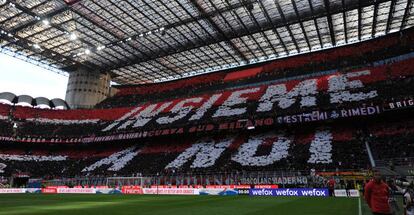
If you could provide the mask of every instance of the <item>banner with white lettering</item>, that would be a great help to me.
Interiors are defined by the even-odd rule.
[[[163,195],[199,195],[199,189],[191,188],[143,188],[143,194]]]
[[[414,107],[414,99],[400,99],[402,100],[398,100],[386,103],[386,105],[384,107],[384,111],[394,110],[410,108]]]
[[[57,193],[64,194],[95,194],[96,192],[97,191],[93,188],[57,188]]]
[[[284,177],[245,177],[240,179],[241,184],[254,184],[258,185],[265,184],[263,185],[271,184],[283,185],[282,184],[288,185],[292,185],[296,184],[299,185],[303,185],[308,183],[307,177],[305,176],[288,176]]]
[[[361,107],[342,109],[335,110],[329,111],[315,111],[306,113],[302,113],[294,115],[290,115],[277,117],[277,124],[288,124],[297,123],[310,122],[327,120],[334,119],[354,117],[361,116],[366,116],[375,115],[381,113],[381,108],[378,106],[368,106],[366,107]]]
[[[314,197],[327,197],[329,196],[328,189],[323,189],[313,188],[315,189],[309,188],[281,188],[277,189],[250,189],[249,191],[249,195],[252,196],[295,196]]]

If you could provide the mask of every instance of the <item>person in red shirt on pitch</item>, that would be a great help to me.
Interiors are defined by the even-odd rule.
[[[328,182],[328,184],[327,182],[329,192],[329,196],[333,196],[335,187],[335,183],[336,183],[334,178],[332,177]]]
[[[389,186],[383,181],[381,176],[379,175],[375,175],[374,178],[365,185],[365,190],[364,195],[365,199],[371,210],[374,215],[391,215],[391,212],[390,207],[388,202],[389,198]]]

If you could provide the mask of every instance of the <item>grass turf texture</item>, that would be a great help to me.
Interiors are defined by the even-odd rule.
[[[145,215],[149,214],[164,215],[224,215],[228,214],[245,215],[250,215],[257,214],[264,215],[268,214],[311,215],[358,215],[358,198],[317,198],[295,197],[260,197],[238,196],[183,196],[119,195],[50,195],[28,194],[8,194],[6,195],[0,195],[0,215],[31,214],[37,215],[44,214],[56,214],[60,215],[79,214],[90,214],[105,215],[124,214]]]

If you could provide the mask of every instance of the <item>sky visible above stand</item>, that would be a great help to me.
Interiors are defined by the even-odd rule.
[[[67,87],[68,77],[58,74],[40,67],[4,54],[0,53],[0,92],[10,92],[16,95],[29,95],[34,98],[37,97],[45,97],[50,99],[57,98],[65,99],[66,87]]]

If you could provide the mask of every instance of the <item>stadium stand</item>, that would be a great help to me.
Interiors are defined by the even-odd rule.
[[[247,171],[296,171],[306,173],[313,169],[321,171],[335,171],[356,170],[370,168],[369,159],[363,142],[368,141],[371,145],[375,159],[380,160],[401,156],[408,157],[413,157],[412,150],[405,148],[412,145],[413,121],[395,121],[391,124],[385,120],[367,124],[355,126],[355,120],[347,122],[328,124],[302,126],[298,128],[281,129],[265,131],[252,131],[240,133],[188,137],[174,140],[169,137],[163,137],[138,141],[126,141],[121,144],[115,142],[82,145],[74,144],[34,144],[26,143],[18,146],[13,143],[3,143],[0,152],[0,159],[7,165],[6,174],[21,172],[29,173],[34,177],[41,177],[46,175],[51,178],[85,176],[104,176],[141,174],[148,175],[160,174],[165,175],[193,174],[200,175],[211,173],[232,173]]]
[[[12,89],[0,93],[0,204],[0,214],[197,214],[321,214],[404,214],[410,214],[414,176],[414,2],[410,0],[273,0],[200,1],[166,0],[38,0],[30,1],[0,0],[0,65],[4,54],[35,65],[67,77],[65,100],[52,96]],[[7,61],[0,67],[2,74],[14,73],[21,67]],[[31,86],[23,77],[16,77],[16,84]],[[1,88],[10,86],[7,77],[0,81]],[[48,80],[32,79],[48,88]]]
[[[411,29],[402,35],[396,34],[363,43],[278,60],[255,67],[203,75],[176,81],[142,86],[120,86],[117,94],[105,100],[94,109],[55,110],[0,104],[0,136],[2,141],[0,149],[0,160],[5,166],[5,175],[25,173],[35,177],[49,178],[76,177],[103,177],[121,175],[160,175],[164,177],[232,173],[262,171],[277,171],[307,174],[312,170],[327,171],[366,170],[373,166],[367,151],[372,149],[373,159],[380,162],[397,157],[401,150],[409,148],[402,155],[408,158],[413,156],[410,143],[413,131],[412,118],[404,119],[404,114],[411,114],[411,110],[414,88],[413,33]],[[396,116],[391,126],[387,120],[390,115]]]
[[[196,95],[192,98],[180,98],[173,100],[161,101],[157,103],[142,103],[134,107],[82,110],[58,110],[38,109],[27,107],[12,106],[7,114],[8,106],[2,105],[3,110],[0,114],[2,121],[8,121],[9,117],[19,123],[18,136],[45,138],[57,137],[66,138],[86,137],[90,136],[147,130],[158,128],[177,128],[188,125],[190,115],[195,117],[203,102],[212,101],[213,95],[220,95],[200,120],[193,120],[195,124],[208,124],[213,118],[216,123],[242,119],[256,119],[262,117],[284,116],[318,110],[322,111],[356,107],[382,105],[389,101],[407,99],[412,96],[413,88],[413,74],[411,69],[414,65],[411,54],[385,60],[385,63],[374,66],[350,70],[324,75],[295,79],[284,82],[267,82],[257,83],[253,86],[214,91],[207,94]],[[242,114],[227,112],[218,117],[224,109],[229,98],[234,92],[248,92],[254,90],[247,100],[246,113]],[[144,107],[149,111],[152,104],[161,109],[157,120],[148,120],[145,126],[138,126],[132,123],[140,118],[131,117],[125,122],[119,119],[129,114],[136,115],[136,108]],[[334,78],[343,76],[356,77],[361,83],[349,88],[355,88],[352,92],[364,92],[360,94],[356,93],[349,94],[348,90],[339,85],[344,80]],[[291,91],[288,97],[281,97],[275,100],[271,97],[267,98],[266,94],[280,94],[287,89],[278,88],[282,83]],[[192,108],[185,111],[178,119],[167,117],[174,114],[174,104],[180,112],[185,107],[185,103],[192,103]],[[316,100],[305,100],[314,95]],[[231,102],[244,103],[243,100]],[[296,99],[301,100],[300,104],[296,103]],[[181,102],[183,106],[176,106]],[[278,105],[272,105],[275,101]],[[396,90],[395,84],[399,86]],[[166,108],[162,109],[163,104]],[[282,91],[273,91],[277,89]]]
[[[414,146],[413,142],[414,126],[414,121],[403,121],[405,122],[389,123],[386,125],[379,124],[369,129],[371,141],[370,140],[371,148],[375,156],[376,160],[383,161],[391,161],[395,158],[402,158],[407,161],[411,161],[414,156]]]
[[[401,35],[395,33],[391,36],[344,47],[328,50],[277,60],[271,63],[266,63],[262,65],[239,71],[227,72],[220,72],[164,83],[139,86],[120,86],[117,94],[97,105],[97,107],[110,107],[135,105],[137,100],[141,102],[156,99],[168,98],[205,92],[232,87],[242,86],[251,83],[256,83],[291,78],[308,74],[326,72],[355,67],[361,66],[395,56],[413,51],[414,31],[410,28]],[[227,78],[230,77],[238,77],[240,73],[240,78]],[[244,73],[250,73],[247,77]]]

